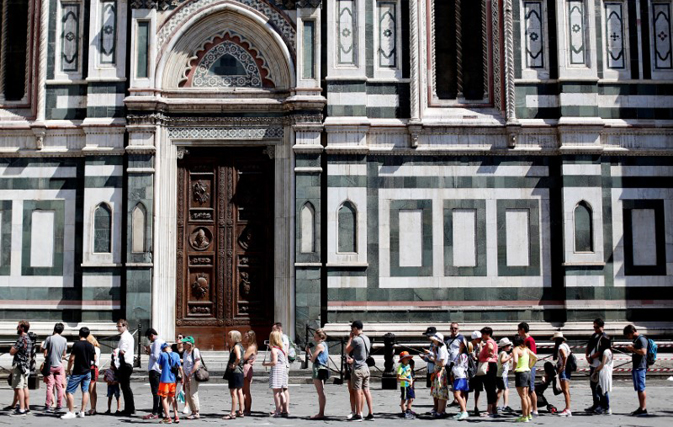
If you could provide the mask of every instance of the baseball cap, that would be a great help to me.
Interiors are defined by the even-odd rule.
[[[483,338],[482,337],[482,335],[480,331],[473,331],[471,335],[471,339],[474,340]]]
[[[184,343],[189,343],[193,345],[194,345],[195,342],[193,337],[191,336],[187,336],[180,341]]]
[[[424,333],[422,334],[429,337],[430,337],[436,334],[437,332],[437,331],[436,327],[428,327]]]
[[[164,342],[161,346],[161,350],[163,350],[168,347],[170,347],[170,344]]]

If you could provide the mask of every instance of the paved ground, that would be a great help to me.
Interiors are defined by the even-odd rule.
[[[275,419],[264,415],[273,409],[271,393],[262,379],[253,384],[253,416],[231,421],[220,420],[231,403],[225,383],[206,383],[200,391],[204,419],[200,421],[182,421],[181,424],[227,423],[239,425],[266,425],[287,426],[345,423],[345,417],[349,411],[347,392],[345,385],[328,385],[326,390],[328,402],[328,421],[315,422],[305,419],[316,411],[317,399],[312,385],[300,384],[291,386],[292,403],[291,408],[292,414],[289,419]],[[625,415],[636,408],[636,396],[628,382],[620,381],[616,383],[611,397],[614,416],[588,416],[578,411],[568,421],[544,413],[528,425],[554,425],[562,421],[565,425],[618,426],[670,426],[673,421],[673,381],[658,380],[648,382],[648,408],[651,414],[648,418],[635,418]],[[32,414],[20,419],[9,417],[7,412],[0,412],[0,425],[41,426],[54,422],[59,425],[70,424],[75,426],[98,425],[157,424],[156,421],[144,421],[140,418],[151,404],[148,383],[133,383],[138,412],[135,418],[120,418],[102,415],[69,421],[60,420],[54,416],[45,414],[41,412],[45,392],[44,387],[31,393]],[[380,384],[375,384],[373,390],[376,420],[372,422],[364,422],[365,425],[389,426],[391,421],[398,423],[445,425],[443,424],[460,424],[452,420],[431,420],[422,416],[413,422],[398,418],[398,391],[380,390]],[[573,382],[571,390],[575,409],[582,409],[590,398],[589,386],[584,380]],[[418,388],[415,409],[420,414],[428,412],[432,407],[427,388]],[[506,424],[513,421],[513,417],[492,420],[470,417],[467,422],[485,426]],[[0,405],[5,406],[11,402],[12,392],[4,383],[0,391]],[[552,404],[562,406],[561,396],[549,397]],[[520,406],[513,391],[510,406],[516,409]],[[106,402],[99,402],[98,410],[104,411]],[[485,405],[483,395],[481,404],[482,410]]]

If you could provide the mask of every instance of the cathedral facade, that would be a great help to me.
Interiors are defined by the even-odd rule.
[[[0,15],[0,330],[12,332],[16,319],[27,318],[46,332],[57,319],[108,333],[117,318],[158,329],[165,338],[184,332],[202,341],[202,348],[222,346],[222,334],[232,329],[267,331],[275,320],[300,337],[307,323],[339,328],[358,317],[373,331],[404,331],[447,322],[512,325],[520,321],[575,328],[600,316],[616,324],[635,322],[662,331],[673,330],[665,319],[673,304],[673,70],[672,0],[1,0]]]

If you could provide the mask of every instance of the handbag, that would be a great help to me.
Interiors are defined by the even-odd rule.
[[[489,367],[489,363],[487,362],[480,362],[477,369],[476,376],[483,376],[487,375]]]
[[[50,342],[48,353],[40,367],[40,372],[44,378],[50,375],[51,375],[51,365],[50,361],[51,359],[52,347]]]
[[[195,380],[198,382],[205,382],[209,381],[209,373],[207,367],[203,358],[201,358],[201,364],[199,368],[195,371],[194,376]]]

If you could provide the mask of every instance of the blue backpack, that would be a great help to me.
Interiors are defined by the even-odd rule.
[[[657,355],[657,345],[654,341],[654,340],[648,338],[647,340],[648,344],[647,355],[646,354],[647,361],[647,365],[649,366],[653,365],[656,361]]]

